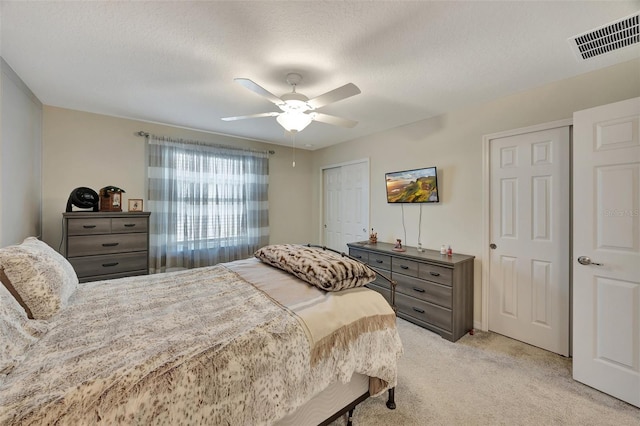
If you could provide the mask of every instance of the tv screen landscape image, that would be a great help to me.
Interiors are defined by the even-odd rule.
[[[387,173],[385,175],[386,183],[387,199],[388,203],[432,203],[439,202],[439,198],[437,180],[437,172],[436,167],[425,168]]]

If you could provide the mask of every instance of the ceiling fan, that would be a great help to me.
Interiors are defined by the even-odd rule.
[[[277,122],[289,132],[299,132],[314,121],[350,128],[354,127],[358,123],[355,121],[318,112],[316,109],[361,93],[360,89],[354,84],[350,83],[311,99],[300,93],[296,92],[296,87],[302,79],[302,75],[295,73],[288,73],[285,80],[292,86],[292,92],[277,97],[250,79],[242,78],[233,79],[246,88],[262,96],[280,108],[281,112],[268,112],[249,115],[221,118],[225,121],[232,121],[244,119],[267,117],[276,117]]]

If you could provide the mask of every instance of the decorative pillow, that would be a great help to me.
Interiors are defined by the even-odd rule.
[[[62,256],[45,243],[33,237],[28,237],[19,245],[10,246],[0,249],[0,267],[4,268],[7,277],[30,311],[35,319],[49,319],[67,304],[69,298],[77,288],[78,278],[70,263]]]
[[[284,270],[309,283],[323,290],[330,291],[335,291],[362,286],[374,280],[376,276],[374,271],[367,266],[357,261],[327,250],[299,245],[286,244],[282,245],[270,245],[257,250],[254,255],[263,262]]]
[[[30,345],[34,343],[47,329],[46,323],[35,320],[29,320],[24,310],[12,296],[4,286],[0,285],[0,378],[9,373],[20,360]]]

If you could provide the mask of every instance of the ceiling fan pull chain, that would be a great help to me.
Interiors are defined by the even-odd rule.
[[[295,137],[297,132],[293,131],[292,134],[292,166],[294,169],[296,165],[295,158]]]

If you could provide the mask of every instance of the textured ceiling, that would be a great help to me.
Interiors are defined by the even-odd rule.
[[[61,107],[186,127],[288,145],[290,141],[273,117],[224,123],[220,117],[277,111],[276,106],[232,81],[237,76],[251,79],[278,96],[290,91],[284,76],[293,70],[304,76],[297,90],[311,98],[352,81],[363,93],[319,109],[323,112],[359,121],[352,130],[314,122],[297,136],[296,143],[316,149],[395,127],[628,60],[640,57],[639,44],[589,61],[577,60],[566,39],[639,11],[640,1],[485,2],[481,1],[420,2],[343,2],[325,1],[303,2],[190,2],[186,1],[140,2],[0,2],[1,25],[0,54],[44,104]]]

